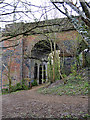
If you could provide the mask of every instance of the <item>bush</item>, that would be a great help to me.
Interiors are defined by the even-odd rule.
[[[17,83],[16,85],[12,86],[11,87],[11,92],[15,92],[21,90],[27,90],[31,88],[29,86],[25,84],[25,81],[22,81],[22,83]],[[3,90],[2,88],[2,94],[6,94],[10,92],[9,91],[8,88],[4,88]],[[37,85],[37,80],[34,80],[31,84],[31,86],[37,86],[38,84]]]
[[[24,84],[19,83],[15,84],[17,85],[11,86],[11,92],[15,92],[21,90],[28,90],[29,89],[28,86],[27,86],[23,83]],[[3,90],[2,88],[2,94],[6,94],[10,92],[9,91],[8,88],[4,88]]]
[[[27,85],[23,84],[22,85],[22,90],[28,90],[29,89]]]
[[[16,90],[22,90],[22,87],[21,83],[17,83],[16,86]]]
[[[2,90],[2,94],[7,94],[9,92],[8,89],[9,88],[3,88]]]
[[[22,90],[22,86],[21,83],[17,83],[17,84],[11,87],[11,92],[16,92],[14,91]]]
[[[15,92],[16,90],[16,86],[11,86],[11,92]]]
[[[66,74],[62,74],[62,75],[64,78],[68,76]]]
[[[38,84],[37,85],[37,80],[35,80],[30,84],[33,86],[37,86]]]

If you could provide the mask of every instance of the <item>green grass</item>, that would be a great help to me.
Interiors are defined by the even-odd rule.
[[[0,93],[0,97],[2,94],[3,93]]]
[[[79,76],[75,76],[71,75],[72,76],[68,77],[67,83],[65,85],[60,83],[60,84],[52,86],[54,87],[45,88],[41,88],[37,91],[40,93],[47,94],[52,94],[61,95],[59,96],[64,95],[87,95],[88,93],[88,88],[89,90],[88,86],[89,88],[88,80],[86,80],[82,78],[80,77],[82,76],[77,75]]]

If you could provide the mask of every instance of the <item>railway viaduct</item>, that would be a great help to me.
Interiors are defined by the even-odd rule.
[[[60,53],[59,55],[62,62],[63,56],[64,53],[64,68],[65,74],[69,74],[70,72],[71,64],[73,63],[75,54],[76,54],[77,44],[77,40],[81,39],[77,32],[67,18],[59,18],[61,19],[56,19],[43,21],[30,23],[18,23],[6,25],[5,31],[3,33],[3,40],[2,44],[3,48],[2,65],[2,84],[3,86],[7,84],[8,84],[7,76],[8,72],[8,69],[10,69],[10,73],[12,80],[12,84],[15,84],[19,82],[23,79],[25,78],[29,78],[32,80],[36,79],[39,84],[43,83],[43,82],[47,81],[47,71],[48,57],[51,52],[51,44],[49,43],[52,43],[52,50],[54,47],[54,43],[56,43],[56,49],[60,51]],[[10,39],[6,40],[5,39],[10,37]],[[15,47],[12,46],[15,45]]]

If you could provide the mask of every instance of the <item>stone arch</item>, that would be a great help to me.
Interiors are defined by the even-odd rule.
[[[39,41],[35,44],[34,45],[31,51],[31,55],[32,57],[37,59],[38,58],[40,60],[45,59],[43,58],[48,57],[49,53],[51,53],[51,46],[49,41],[47,40],[41,40]],[[56,46],[57,51],[59,49],[57,43]],[[54,51],[54,44],[52,41],[53,47],[52,45]]]
[[[47,69],[48,56],[51,52],[50,42],[47,40],[39,40],[41,41],[37,41],[37,42],[33,47],[31,51],[31,59],[33,59],[33,62],[36,63],[38,63],[38,71],[35,69],[37,69],[36,64],[34,64],[34,74],[33,72],[34,76],[34,79],[37,79],[38,83],[41,84],[46,81],[47,75],[46,76],[47,72],[46,69],[47,71],[46,67]],[[58,47],[56,44],[56,49],[58,49]],[[53,51],[54,49],[54,43],[53,45]],[[37,61],[39,62],[36,62]],[[36,75],[37,74],[39,75]]]
[[[24,47],[24,53],[25,55],[28,51],[28,53],[31,57],[31,53],[33,49],[38,42],[43,40],[47,40],[47,37],[42,34],[38,35],[31,35],[24,38],[24,43],[23,41]],[[26,48],[26,49],[25,50],[25,48]]]
[[[38,37],[35,37],[35,42],[34,40],[33,42],[29,44],[29,40],[27,43],[28,43],[28,49],[30,50],[25,51],[24,54],[26,55],[25,58],[26,60],[27,58],[30,62],[30,66],[28,71],[31,79],[32,80],[36,79],[37,81],[37,83],[41,84],[45,81],[47,80],[47,68],[48,56],[51,52],[51,49],[49,40],[46,39],[46,41],[44,37],[44,39],[39,38],[39,40]],[[54,44],[52,40],[53,51],[54,49]],[[60,49],[59,48],[56,43],[56,49]],[[25,74],[26,76],[27,72],[27,70]],[[26,39],[25,43],[27,41]],[[38,40],[36,41],[37,38]],[[33,47],[32,45],[33,43]],[[46,66],[43,66],[44,65]]]
[[[35,63],[34,68],[34,79],[37,79],[38,71],[38,65],[39,64]]]

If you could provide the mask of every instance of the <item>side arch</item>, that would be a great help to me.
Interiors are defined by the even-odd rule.
[[[39,70],[39,84],[42,84],[42,65],[40,63]]]
[[[38,65],[39,64],[35,63],[34,68],[34,79],[37,79],[38,71]]]

